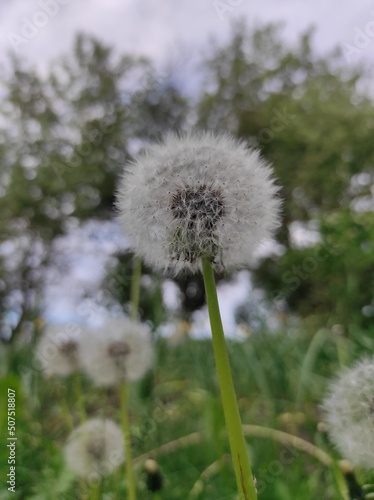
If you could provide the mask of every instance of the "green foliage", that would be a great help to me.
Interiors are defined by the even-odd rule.
[[[18,264],[10,273],[6,266],[1,267],[3,281],[0,290],[4,297],[2,304],[4,315],[13,311],[18,317],[11,336],[21,329],[21,324],[40,310],[40,298],[33,295],[42,291],[44,270],[53,259],[53,243],[57,235],[64,234],[70,221],[112,217],[115,189],[125,162],[130,158],[129,145],[131,141],[158,136],[164,129],[181,127],[187,103],[170,82],[165,89],[164,83],[157,80],[150,62],[130,56],[114,57],[112,50],[90,37],[79,35],[75,42],[72,55],[64,60],[58,61],[46,76],[42,77],[16,58],[12,62],[12,68],[5,82],[5,96],[0,110],[3,119],[0,125],[1,184],[0,209],[1,216],[0,231],[16,249],[11,258],[18,258]],[[19,295],[16,302],[11,296],[11,290],[16,290]]]
[[[211,341],[188,341],[173,347],[160,338],[156,344],[158,361],[146,384],[148,388],[146,398],[144,394],[144,382],[133,386],[131,394],[131,417],[134,458],[196,431],[201,433],[201,442],[182,445],[166,453],[158,452],[155,456],[164,479],[164,487],[160,494],[161,499],[177,500],[181,498],[232,499],[236,486],[230,460],[223,459],[221,466],[207,474],[201,485],[201,493],[187,497],[204,470],[229,452],[225,432]],[[302,405],[297,407],[296,394],[311,339],[304,330],[297,333],[269,333],[265,331],[241,343],[229,342],[229,349],[238,399],[243,422],[277,429],[300,436],[322,448],[331,455],[335,455],[325,434],[317,429],[321,416],[319,408],[328,380],[334,373],[338,364],[337,337],[327,330],[321,333],[324,339],[303,377],[305,394]],[[80,498],[83,487],[65,467],[61,450],[70,432],[70,417],[76,427],[79,423],[79,414],[72,379],[45,378],[37,371],[25,372],[19,377],[12,375],[12,380],[2,379],[1,388],[13,383],[17,390],[17,405],[23,399],[23,408],[17,413],[17,494],[11,498],[30,498],[41,500],[52,498]],[[340,498],[333,471],[307,454],[269,439],[248,436],[247,440],[261,493],[260,498],[264,500],[304,500],[318,498],[336,500]],[[104,415],[119,422],[119,398],[114,389],[97,389],[83,378],[83,400],[89,416]],[[120,490],[125,495],[124,472],[105,479],[102,485],[102,495]],[[361,338],[369,342],[370,347],[347,344],[350,363],[374,347],[373,338],[361,333]],[[140,498],[152,498],[145,488],[144,458],[137,465],[137,479]],[[27,372],[37,385],[36,398],[32,398],[27,386]],[[30,357],[30,348],[19,352],[20,363],[26,366]],[[252,364],[252,358],[261,360],[262,378],[258,376],[258,366]],[[6,460],[6,450],[2,447],[2,460]]]
[[[249,33],[244,25],[237,25],[229,43],[223,47],[215,46],[210,54],[206,77],[208,90],[203,94],[199,103],[199,126],[228,130],[261,148],[265,157],[273,162],[284,202],[283,226],[279,234],[279,241],[284,247],[284,255],[266,260],[255,274],[258,283],[273,295],[284,296],[291,310],[304,316],[321,314],[321,323],[329,313],[333,321],[365,324],[361,307],[373,308],[373,288],[371,250],[373,234],[372,202],[366,205],[365,212],[356,213],[357,202],[365,196],[370,200],[373,178],[374,150],[372,146],[371,131],[374,120],[374,108],[372,100],[358,91],[358,82],[366,75],[362,69],[347,68],[339,52],[323,58],[317,58],[312,49],[312,31],[300,38],[297,48],[289,48],[282,42],[279,29],[271,25]],[[316,262],[314,254],[319,248],[295,249],[292,244],[291,224],[296,221],[321,222],[322,244],[330,249],[329,258],[317,263],[317,269],[297,276],[292,270],[310,259]]]
[[[143,265],[142,270],[141,284],[140,293],[139,314],[141,321],[150,321],[155,329],[165,320],[165,315],[160,278],[154,275],[149,268]],[[133,270],[133,254],[129,253],[117,255],[117,261],[115,266],[109,270],[101,288],[106,291],[110,297],[120,304],[124,312],[129,313],[129,309],[131,286],[131,278]]]
[[[285,297],[291,309],[304,317],[315,315],[320,317],[320,322],[327,324],[342,323],[349,331],[350,325],[370,326],[374,312],[372,303],[374,288],[374,254],[373,250],[374,240],[374,220],[370,212],[355,213],[347,209],[340,209],[326,214],[320,221],[321,244],[306,248],[290,248],[282,257],[265,260],[258,269],[258,276],[265,284],[269,294],[273,296],[279,294]]]

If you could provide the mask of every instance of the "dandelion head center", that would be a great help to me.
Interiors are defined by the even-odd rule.
[[[73,340],[69,340],[64,342],[60,345],[60,352],[64,355],[68,357],[73,357],[77,354],[78,344]]]
[[[125,361],[126,357],[130,354],[131,351],[129,346],[126,342],[122,341],[115,341],[110,344],[108,348],[108,353],[110,357],[114,360],[115,364],[119,367],[121,367]]]
[[[207,257],[214,259],[219,250],[215,230],[218,222],[225,214],[226,207],[222,190],[205,184],[201,184],[197,186],[188,186],[179,189],[172,194],[170,205],[171,212],[176,224],[173,234],[170,249],[173,259],[191,263],[202,257]]]
[[[104,457],[105,451],[105,440],[99,437],[90,441],[89,442],[87,446],[87,451],[91,458],[96,461],[100,461]]]
[[[213,189],[203,184],[198,186],[188,187],[180,189],[173,194],[171,202],[171,211],[175,219],[182,219],[188,222],[191,227],[197,222],[204,224],[207,228],[213,229],[215,225],[224,214],[224,201],[221,189]]]

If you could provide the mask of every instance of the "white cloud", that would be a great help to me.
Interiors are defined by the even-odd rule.
[[[326,51],[339,44],[352,43],[356,27],[363,28],[373,18],[370,13],[374,8],[370,0],[362,0],[358,4],[348,0],[340,1],[309,0],[302,2],[295,0],[268,0],[261,2],[250,2],[246,0],[221,0],[229,6],[233,5],[223,16],[219,16],[212,0],[199,1],[183,0],[157,0],[78,0],[63,0],[67,4],[58,6],[58,13],[53,17],[49,17],[45,26],[38,29],[38,34],[27,43],[20,46],[19,50],[27,59],[44,66],[51,60],[63,52],[68,52],[75,34],[80,31],[92,34],[122,52],[133,52],[147,55],[159,61],[167,58],[168,54],[178,46],[189,47],[193,53],[204,49],[211,34],[220,39],[227,37],[230,30],[230,20],[236,18],[244,18],[253,26],[267,22],[286,21],[285,37],[292,42],[296,41],[299,34],[313,24],[317,27],[315,46],[320,51]],[[26,18],[31,21],[36,13],[41,11],[40,2],[57,2],[62,0],[15,0],[1,6],[2,13],[1,22],[0,53],[2,57],[11,46],[8,37],[9,33],[21,34]],[[373,52],[369,46],[358,55],[373,63]]]

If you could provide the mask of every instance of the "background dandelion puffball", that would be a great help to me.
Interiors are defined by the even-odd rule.
[[[81,346],[81,359],[84,370],[97,386],[114,386],[125,380],[130,381],[135,381],[141,378],[151,368],[153,360],[153,348],[150,330],[147,325],[134,320],[124,319],[116,319],[110,321],[100,328],[93,330],[87,330],[82,337]]]
[[[280,201],[277,195],[278,187],[273,183],[271,166],[260,157],[258,150],[248,149],[245,143],[228,135],[208,133],[191,133],[181,136],[169,133],[162,144],[151,145],[130,164],[126,168],[117,195],[117,206],[119,210],[119,220],[130,238],[134,251],[144,259],[146,263],[160,270],[171,270],[176,273],[186,268],[193,272],[199,270],[202,257],[208,257],[216,269],[241,267],[251,263],[254,250],[261,241],[271,236],[279,222]]]
[[[330,386],[329,393],[324,402],[325,418],[328,424],[330,437],[343,456],[356,466],[374,469],[374,359],[360,361],[352,368],[343,372]]]
[[[80,346],[79,344],[81,332],[81,328],[73,324],[65,324],[63,325],[47,325],[37,346],[35,357],[36,361],[40,363],[45,375],[50,375],[67,376],[80,369],[80,364],[79,356]]]
[[[122,431],[114,422],[108,419],[101,419],[95,418],[89,420],[74,430],[70,435],[64,450],[66,463],[79,476],[91,480],[99,479],[99,477],[107,476],[114,472],[124,461],[124,440]]]

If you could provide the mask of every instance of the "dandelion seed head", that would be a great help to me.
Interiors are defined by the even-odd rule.
[[[130,346],[126,342],[122,341],[115,341],[108,345],[108,355],[112,358],[118,369],[125,365],[126,359],[131,352]]]
[[[77,371],[80,367],[79,356],[81,328],[73,324],[68,324],[64,325],[47,325],[36,348],[36,359],[41,365],[46,374],[52,374],[60,376],[66,376]]]
[[[234,268],[249,264],[253,258],[253,251],[263,240],[271,236],[279,223],[280,200],[277,196],[278,189],[272,178],[272,170],[267,162],[261,158],[257,150],[247,148],[246,144],[227,135],[217,135],[210,133],[190,133],[183,136],[168,134],[163,143],[152,145],[131,164],[127,166],[117,196],[119,219],[130,238],[135,252],[142,256],[148,264],[160,270],[170,270],[177,273],[184,268],[194,272],[201,268],[201,257],[208,257],[216,268]]]
[[[89,420],[73,431],[69,437],[66,445],[64,451],[66,461],[69,466],[78,476],[88,479],[100,476],[104,477],[113,473],[124,461],[124,441],[121,429],[112,420],[95,418]]]
[[[114,386],[124,380],[133,381],[140,379],[152,365],[153,357],[153,350],[150,331],[147,325],[128,319],[116,319],[110,321],[102,327],[95,330],[86,331],[82,339],[81,358],[83,368],[97,386]]]
[[[359,362],[351,368],[344,371],[331,383],[328,395],[324,401],[325,418],[327,422],[331,439],[344,457],[351,461],[353,465],[366,468],[374,468],[374,359],[367,359]]]

